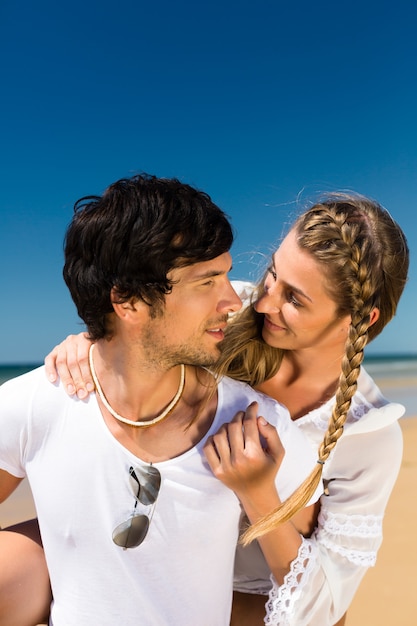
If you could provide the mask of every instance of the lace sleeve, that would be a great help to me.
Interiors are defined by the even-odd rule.
[[[352,563],[367,568],[375,565],[377,552],[382,540],[382,515],[357,515],[335,514],[324,506],[322,506],[318,522],[318,528],[315,535],[317,541],[324,549],[329,550]]]
[[[271,575],[272,587],[266,607],[268,613],[264,623],[268,626],[293,626],[301,624],[326,626],[334,623],[345,612],[357,587],[367,568],[375,564],[377,551],[382,539],[382,516],[334,515],[324,507],[320,513],[318,527],[311,539],[303,539],[296,559],[292,562],[290,571],[286,576],[282,585],[279,586]]]
[[[291,626],[291,616],[294,611],[294,606],[308,581],[310,574],[316,567],[318,559],[318,552],[316,543],[310,540],[303,539],[296,558],[291,565],[291,569],[285,577],[284,582],[281,586],[278,586],[273,576],[271,576],[272,588],[269,594],[269,598],[266,604],[266,608],[267,612],[265,622],[266,626],[274,626],[278,624],[281,626]]]

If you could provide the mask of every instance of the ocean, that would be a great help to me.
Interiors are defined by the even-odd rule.
[[[19,376],[40,366],[42,364],[27,364],[25,365],[0,365],[0,384],[12,378]]]
[[[369,374],[373,377],[384,394],[388,398],[392,401],[402,403],[406,408],[405,416],[417,416],[417,355],[370,355],[365,357],[364,365]],[[10,379],[25,373],[41,365],[42,364],[16,364],[14,365],[0,365],[0,384]]]

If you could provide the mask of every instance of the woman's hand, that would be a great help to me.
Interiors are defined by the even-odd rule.
[[[76,393],[79,399],[85,399],[94,389],[94,385],[89,367],[88,354],[91,343],[84,332],[77,335],[70,335],[47,355],[44,359],[46,375],[51,382],[55,382],[59,376],[62,383],[70,396]]]
[[[285,453],[276,429],[263,418],[257,416],[258,405],[255,401],[247,408],[246,412],[238,412],[230,423],[223,425],[216,434],[208,439],[204,448],[205,455],[213,473],[220,481],[235,492],[245,508],[245,501],[249,500],[253,506],[256,501],[269,511],[276,505],[277,499],[275,484],[275,478]],[[272,502],[267,502],[270,497]]]
[[[251,524],[274,511],[282,504],[275,483],[276,475],[282,462],[285,452],[276,429],[263,418],[257,416],[258,405],[255,401],[243,412],[237,413],[231,423],[223,425],[215,435],[209,438],[204,447],[205,455],[213,473],[221,482],[234,491],[241,503]],[[269,532],[257,539],[267,561],[268,565],[278,584],[282,584],[294,560],[297,556],[302,540],[299,530],[292,519],[271,528]],[[252,623],[258,623],[256,616]]]

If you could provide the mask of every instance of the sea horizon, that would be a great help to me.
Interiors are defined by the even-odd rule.
[[[417,354],[402,354],[374,354],[366,355],[364,359],[364,366],[367,371],[374,379],[387,399],[403,404],[406,409],[405,416],[417,416]],[[15,363],[13,364],[0,364],[0,385],[10,379],[21,375],[43,365],[43,363]]]

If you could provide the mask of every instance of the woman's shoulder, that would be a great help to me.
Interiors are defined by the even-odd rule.
[[[354,433],[378,430],[385,427],[401,418],[405,411],[405,407],[401,404],[390,402],[383,394],[375,382],[365,369],[361,367],[357,389],[352,399],[345,426],[345,432]],[[326,432],[336,397],[331,397],[326,403],[297,420],[297,425],[305,430],[311,427],[322,432]]]
[[[405,412],[405,407],[401,404],[391,401],[385,397],[373,379],[362,366],[360,375],[358,379],[358,388],[352,400],[349,422],[347,426],[352,434],[363,432],[370,432],[384,428],[389,425],[396,422],[402,417]]]

